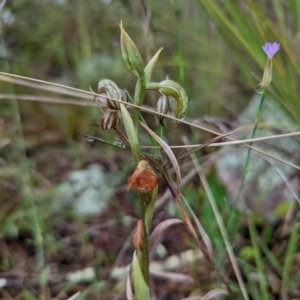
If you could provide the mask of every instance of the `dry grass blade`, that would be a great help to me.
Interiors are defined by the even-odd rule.
[[[127,275],[126,280],[126,296],[128,300],[134,300],[134,298],[131,282],[130,276],[131,272],[131,266],[130,268],[129,266]]]
[[[75,300],[80,294],[80,292],[78,292],[71,297],[66,300]]]
[[[275,170],[281,178],[286,185],[288,189],[289,189],[291,193],[298,203],[300,206],[300,198],[297,194],[297,193],[292,185],[289,181],[289,180],[281,169],[278,168],[270,159],[266,159],[266,160]]]
[[[207,293],[203,296],[194,296],[182,299],[183,300],[205,300],[216,299],[220,299],[215,297],[223,295],[228,295],[228,292],[226,290],[222,289],[215,289]]]
[[[149,243],[150,248],[152,247],[157,239],[161,233],[169,227],[173,225],[180,224],[184,223],[182,221],[182,220],[174,218],[173,219],[169,219],[162,222],[157,226],[151,234],[150,236]]]
[[[0,80],[16,84],[28,86],[35,88],[68,95],[82,98],[87,99],[92,101],[92,97],[99,95],[96,93],[87,91],[45,81],[21,76],[3,72],[0,72]],[[190,122],[178,119],[169,115],[163,114],[147,108],[140,106],[135,105],[131,103],[127,103],[127,106],[132,107],[136,107],[145,112],[166,117],[179,123],[187,125],[219,136],[223,134],[214,130],[209,129],[205,127],[194,124]],[[243,145],[253,151],[254,151],[290,166],[296,169],[300,170],[300,166],[290,163],[289,162],[274,156],[266,152],[248,145]],[[103,97],[117,102],[122,103],[122,101],[115,99],[103,96]],[[234,139],[229,137],[224,137],[232,141],[236,141]]]
[[[4,147],[10,143],[10,139],[5,138],[1,140],[0,143],[0,149]]]
[[[97,107],[99,104],[94,103],[96,102],[78,100],[72,99],[53,97],[43,96],[27,95],[23,95],[17,94],[19,95],[7,94],[0,94],[0,99],[4,99],[5,100],[9,99],[14,100],[18,100],[29,101],[46,103],[59,104],[82,106]]]
[[[200,149],[204,147],[219,147],[236,145],[240,145],[248,143],[260,142],[265,141],[281,138],[296,136],[300,136],[300,131],[287,133],[283,134],[260,137],[249,139],[235,140],[227,142],[225,142],[215,143],[214,140],[218,140],[221,138],[227,137],[231,134],[242,128],[240,127],[225,135],[221,135],[206,142],[202,144],[180,145],[178,145],[170,146],[171,149],[183,149],[198,148]],[[157,146],[141,146],[141,148],[157,148]]]
[[[187,156],[192,153],[201,149],[212,144],[215,144],[215,142],[230,135],[231,135],[236,132],[243,128],[245,126],[241,126],[228,133],[221,135],[219,135],[211,139],[210,139],[203,143],[196,146],[197,147],[192,147],[195,148],[188,151],[183,155],[181,156]]]
[[[179,197],[176,197],[176,194],[174,190],[175,189],[174,184],[169,177],[169,176],[166,172],[165,174],[165,178],[168,183],[168,185],[172,195],[176,202],[179,208],[183,218],[183,220],[188,231],[205,257],[208,261],[209,262],[215,267],[215,266],[211,258],[206,249],[201,243],[194,228],[188,215]],[[230,291],[230,288],[227,284],[227,286]],[[225,280],[224,283],[226,284]]]
[[[212,259],[213,256],[213,251],[211,241],[209,237],[196,216],[194,212],[188,203],[183,195],[181,195],[181,197],[188,208],[196,225],[204,243],[205,244],[209,254]]]
[[[186,283],[190,284],[195,282],[195,280],[192,276],[184,274],[179,273],[162,271],[158,270],[151,270],[151,276],[154,277],[160,278],[165,280],[174,281],[172,282]]]
[[[78,97],[90,100],[91,98],[89,95],[93,94],[92,93],[79,89],[54,83],[49,82],[41,80],[30,78],[12,74],[1,72],[0,73],[0,80],[20,85],[28,86],[33,88],[40,89],[56,93],[63,94],[71,96]]]
[[[244,144],[248,143],[251,144],[254,142],[264,141],[287,137],[298,136],[300,135],[300,133],[298,130],[297,132],[293,132],[282,134],[274,135],[270,136],[260,137],[249,139],[238,140],[229,142],[217,143],[211,144],[207,146],[213,147],[215,146],[217,147],[221,146],[238,145]],[[193,146],[194,147],[197,145]]]
[[[176,186],[177,184],[176,192],[176,196],[177,198],[180,194],[181,178],[181,176],[180,169],[176,158],[173,152],[167,143],[162,139],[154,132],[147,126],[141,122],[140,121],[140,125],[157,141],[161,146],[164,150],[168,157],[174,169],[174,171],[176,175]]]

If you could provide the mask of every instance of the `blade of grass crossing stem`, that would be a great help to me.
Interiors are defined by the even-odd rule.
[[[251,216],[252,215],[248,214],[248,220],[250,236],[252,245],[254,250],[254,254],[256,265],[257,272],[259,276],[259,280],[260,292],[262,300],[267,300],[269,299],[269,295],[267,289],[267,280],[265,272],[264,264],[259,247],[257,234],[253,221],[251,220]]]
[[[181,175],[179,166],[176,158],[172,150],[166,142],[162,139],[154,132],[147,126],[141,122],[140,121],[140,125],[155,139],[164,150],[168,157],[174,169],[174,170],[176,177],[176,181],[177,190],[176,192],[178,198],[180,194],[181,179]]]
[[[143,276],[142,271],[140,266],[139,261],[136,255],[136,252],[134,252],[133,257],[133,279],[134,287],[136,298],[138,300],[146,300],[150,299],[149,288],[146,283]]]
[[[134,126],[133,121],[128,111],[124,105],[120,103],[120,105],[123,121],[124,125],[130,144],[134,158],[136,164],[139,162],[140,158],[140,148],[136,131]]]
[[[288,245],[287,251],[285,257],[284,265],[283,268],[282,283],[282,287],[284,292],[288,292],[290,288],[289,284],[291,283],[290,280],[291,276],[289,276],[289,272],[290,272],[295,252],[296,252],[298,244],[297,241],[300,225],[300,223],[296,223],[293,227],[292,231]]]

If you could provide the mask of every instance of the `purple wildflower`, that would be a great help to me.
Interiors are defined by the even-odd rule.
[[[276,42],[271,43],[267,42],[262,46],[263,51],[267,54],[267,55],[269,59],[272,59],[274,55],[278,52],[280,48],[280,44]]]

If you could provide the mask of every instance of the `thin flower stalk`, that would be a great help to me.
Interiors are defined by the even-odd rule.
[[[267,89],[269,86],[271,82],[272,76],[272,60],[274,56],[280,49],[280,44],[276,42],[271,43],[267,42],[262,47],[263,50],[267,56],[268,60],[265,68],[262,80],[257,89],[257,92],[262,95],[261,96],[259,106],[254,123],[254,126],[251,134],[251,138],[252,140],[255,136],[259,121],[262,110],[263,104],[266,94]],[[243,171],[243,175],[241,183],[236,200],[237,201],[244,186],[246,174],[248,170],[250,160],[251,148],[248,148],[246,160]],[[250,143],[251,147],[252,143]]]

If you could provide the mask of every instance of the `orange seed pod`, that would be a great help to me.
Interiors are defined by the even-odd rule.
[[[157,183],[157,176],[155,172],[151,166],[150,166],[149,162],[145,160],[141,160],[139,163],[132,176],[128,177],[128,191],[131,187],[132,188],[143,193],[148,193],[154,189]]]
[[[139,219],[137,225],[137,229],[133,237],[133,244],[135,248],[135,249],[140,250],[144,249],[143,248],[143,242],[144,238],[143,229],[143,224],[141,219]]]

